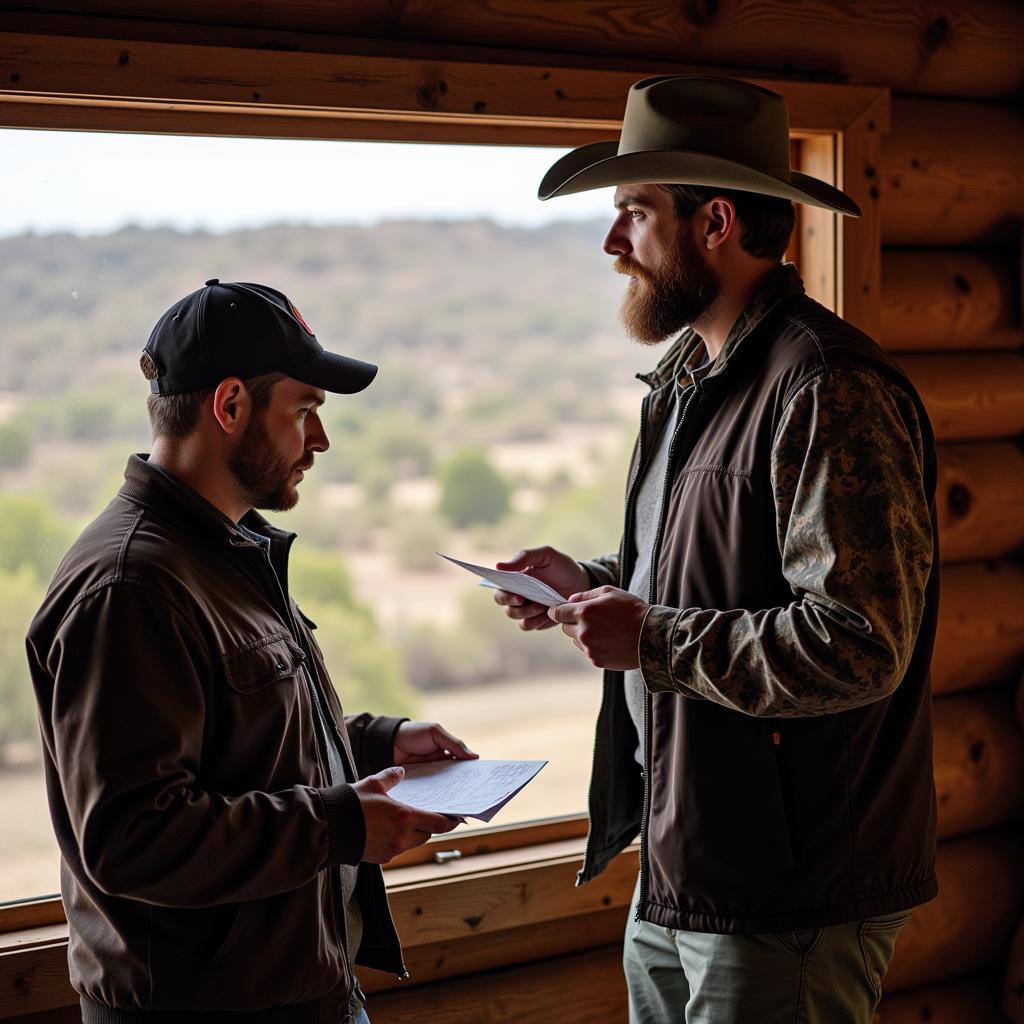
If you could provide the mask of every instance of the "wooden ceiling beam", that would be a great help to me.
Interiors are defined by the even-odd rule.
[[[135,20],[141,39],[158,22],[186,24],[196,41],[219,29],[355,36],[394,43],[440,43],[473,47],[481,61],[491,60],[488,50],[512,48],[546,54],[571,54],[649,62],[687,63],[749,69],[766,77],[797,75],[879,84],[907,93],[986,98],[1016,97],[1024,90],[1024,6],[1012,0],[975,0],[969,5],[936,0],[901,5],[872,0],[854,5],[845,0],[820,0],[812,5],[773,0],[745,3],[734,0],[687,0],[669,5],[659,0],[637,0],[627,4],[593,0],[473,0],[367,0],[358,4],[340,4],[333,0],[284,0],[255,4],[247,0],[149,0],[139,18],[140,4],[127,0],[46,0],[46,4],[0,4],[0,14],[9,19],[33,10],[54,18],[62,14],[85,14]]]

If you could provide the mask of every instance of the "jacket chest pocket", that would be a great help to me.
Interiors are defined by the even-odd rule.
[[[306,655],[294,640],[286,634],[273,634],[222,655],[225,677],[230,688],[240,694],[252,694],[284,679],[294,679],[300,671]]]

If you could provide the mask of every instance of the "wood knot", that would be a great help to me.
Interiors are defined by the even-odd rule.
[[[876,200],[880,197],[880,191],[877,185],[872,184],[869,189],[869,195],[871,199]]]
[[[972,763],[976,764],[980,763],[983,759],[985,751],[985,743],[982,741],[976,741],[970,746],[968,755]]]
[[[466,924],[468,925],[471,930],[477,930],[483,919],[483,915],[473,915],[463,919]]]
[[[720,0],[684,0],[683,7],[683,15],[698,28],[704,28],[714,22],[720,11]]]
[[[21,78],[20,74],[15,72],[10,75],[10,80],[13,84],[19,82]]]
[[[961,519],[967,516],[972,506],[972,495],[966,486],[958,483],[950,488],[947,499],[947,505],[950,515],[955,519]]]
[[[934,1018],[934,1012],[930,1004],[923,1004],[920,1011],[920,1018],[922,1022],[931,1022]]]
[[[481,113],[485,110],[487,105],[485,101],[481,100],[476,100],[473,105],[473,111],[476,113]]]
[[[972,291],[972,287],[968,279],[958,272],[953,278],[953,284],[955,289],[959,294],[966,295],[970,295]]]
[[[128,51],[121,51],[118,56],[117,63],[121,66],[125,66],[129,64],[130,60],[130,55]]]
[[[252,99],[255,101],[259,101],[261,98],[261,93],[257,91],[252,91]]]
[[[443,78],[423,83],[417,90],[417,97],[420,105],[426,109],[438,109],[443,99],[448,93],[448,84]]]
[[[925,28],[923,39],[923,45],[926,52],[934,54],[950,35],[950,24],[946,17],[940,16],[931,20]]]

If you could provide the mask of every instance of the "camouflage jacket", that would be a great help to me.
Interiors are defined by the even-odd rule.
[[[623,585],[632,572],[633,493],[670,408],[677,380],[684,387],[652,558],[650,604],[638,650],[647,691],[645,775],[630,782],[628,761],[620,753],[633,739],[617,673],[607,673],[592,787],[592,835],[582,879],[590,878],[643,825],[641,916],[669,927],[728,932],[810,927],[909,907],[934,895],[931,870],[934,818],[927,675],[937,603],[933,441],[926,414],[911,383],[873,341],[807,297],[792,266],[774,272],[738,319],[710,373],[690,377],[704,357],[703,341],[687,330],[651,375],[630,477],[621,551],[585,564],[595,584]],[[891,850],[865,813],[889,805],[913,821]],[[882,858],[882,879],[858,873],[866,850]]]

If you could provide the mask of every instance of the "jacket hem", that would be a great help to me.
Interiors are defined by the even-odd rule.
[[[666,928],[716,934],[755,934],[826,927],[909,909],[929,901],[938,894],[938,882],[934,874],[924,881],[884,895],[854,899],[833,904],[799,910],[747,915],[740,915],[689,912],[647,900],[640,906],[640,920]]]
[[[321,1005],[318,1000],[252,1011],[195,1010],[191,1011],[163,1010],[127,1010],[110,1007],[82,996],[80,1000],[83,1024],[211,1024],[235,1020],[251,1024],[313,1024],[320,1021]]]

